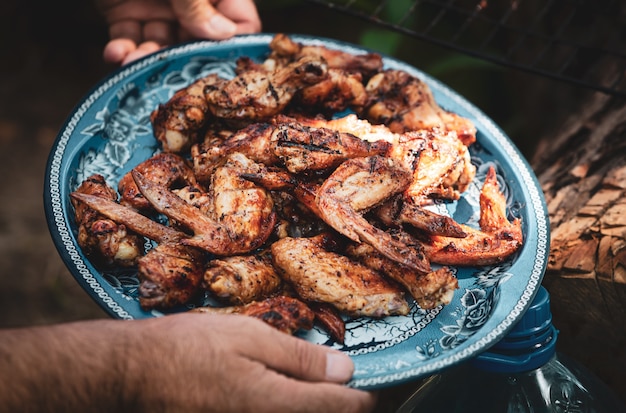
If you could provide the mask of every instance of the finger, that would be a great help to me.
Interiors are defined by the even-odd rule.
[[[253,343],[241,338],[243,355],[261,363],[277,371],[298,379],[312,381],[329,381],[343,384],[351,378],[354,370],[354,364],[348,355],[328,347],[311,343],[299,338],[280,332],[258,320],[252,319],[254,326],[249,327],[258,330],[254,336],[260,338]]]
[[[118,64],[122,63],[127,56],[132,52],[138,48],[135,42],[129,39],[120,38],[109,41],[105,46],[103,53],[103,57],[105,62],[114,64]]]
[[[140,44],[137,48],[128,54],[122,62],[122,65],[125,65],[131,62],[139,59],[157,51],[162,47],[156,42],[148,41],[149,42],[144,42]]]
[[[150,21],[145,23],[143,27],[143,38],[144,42],[151,41],[156,43],[160,45],[161,47],[175,43],[175,38],[174,31],[171,24],[169,22],[156,20],[154,21]]]
[[[140,43],[142,39],[142,27],[139,21],[133,20],[121,20],[113,23],[109,26],[109,35],[111,40],[118,39],[127,39],[132,41],[136,44]]]
[[[208,0],[184,0],[180,1],[171,1],[173,10],[184,29],[188,31],[193,36],[200,38],[204,38],[220,40],[234,36],[237,31],[237,25],[232,21],[221,14],[210,4]]]
[[[262,24],[257,9],[253,0],[221,0],[216,4],[217,11],[233,22],[237,24],[237,34],[257,33],[261,31]]]

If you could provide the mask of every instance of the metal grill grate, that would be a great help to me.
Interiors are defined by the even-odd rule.
[[[463,53],[498,64],[568,82],[616,96],[626,97],[626,2],[619,0],[338,0],[306,0],[311,2],[361,18],[383,27]]]

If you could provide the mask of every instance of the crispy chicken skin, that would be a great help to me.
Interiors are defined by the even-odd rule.
[[[312,302],[307,303],[315,315],[315,319],[331,337],[334,340],[338,343],[343,344],[345,340],[346,325],[339,311],[333,306],[327,303]]]
[[[217,167],[223,163],[223,160],[228,154],[236,152],[243,154],[252,160],[267,165],[273,165],[277,163],[278,159],[274,152],[272,144],[272,137],[276,128],[273,124],[269,123],[260,122],[254,123],[242,128],[226,139],[220,142],[205,142],[192,146],[191,153],[194,173],[198,181],[206,185],[210,182],[211,177]]]
[[[75,210],[75,217],[78,227],[77,242],[87,255],[98,261],[108,265],[131,266],[135,265],[137,260],[143,253],[143,239],[128,229],[126,225],[118,223],[104,216],[77,198],[70,197]],[[103,176],[95,174],[89,177],[76,189],[75,193],[90,195],[115,203],[118,194],[106,182]]]
[[[282,286],[282,280],[277,273],[272,264],[272,258],[268,251],[252,255],[240,255],[211,260],[204,271],[204,285],[213,295],[227,303],[234,305],[242,305],[271,296],[278,292]]]
[[[350,114],[343,117],[330,120],[319,118],[309,118],[301,116],[297,118],[299,123],[320,128],[325,128],[351,134],[369,142],[388,142],[389,150],[385,155],[398,161],[408,170],[413,172],[413,180],[411,184],[406,190],[406,196],[411,199],[413,203],[419,204],[430,203],[432,198],[438,198],[454,200],[459,198],[460,194],[465,191],[475,176],[475,168],[471,161],[470,154],[466,145],[458,139],[454,132],[446,132],[437,128],[431,130],[425,129],[403,133],[396,133],[383,125],[375,125],[364,119],[359,119],[355,114]]]
[[[180,240],[185,245],[193,246],[217,255],[232,255],[250,252],[263,245],[272,232],[276,219],[271,196],[263,189],[238,175],[252,166],[251,161],[240,154],[233,154],[225,165],[217,170],[213,177],[212,184],[207,193],[192,191],[181,192],[181,196],[187,195],[187,201],[164,187],[151,182],[134,170],[133,176],[141,192],[158,211],[183,226],[192,230],[194,236]]]
[[[339,69],[329,68],[327,78],[313,85],[305,87],[298,92],[294,99],[294,105],[303,108],[306,112],[321,113],[328,115],[350,109],[358,110],[366,104],[367,100],[367,94],[360,73],[352,73]]]
[[[271,53],[268,59],[276,65],[284,64],[291,61],[296,60],[304,56],[313,56],[322,59],[327,62],[329,68],[338,69],[351,73],[359,73],[365,81],[382,69],[383,65],[382,58],[379,54],[375,53],[352,54],[343,51],[330,49],[322,46],[304,45],[294,41],[286,35],[280,33],[275,35],[270,44]]]
[[[368,156],[387,153],[390,145],[386,141],[368,142],[350,134],[326,128],[311,127],[304,125],[292,118],[280,115],[272,119],[271,123],[251,124],[220,144],[212,146],[197,145],[192,148],[195,174],[204,182],[223,158],[230,153],[239,152],[253,160],[269,166],[275,165],[284,166],[290,172],[295,174],[310,171],[326,171],[336,167],[344,161],[351,158]]]
[[[383,317],[389,315],[407,315],[409,308],[402,291],[379,274],[365,266],[337,253],[328,251],[311,238],[294,238],[286,237],[272,244],[271,249],[274,262],[283,277],[303,300],[331,304],[344,314],[355,316]]]
[[[453,133],[442,133],[438,128],[430,131],[410,132],[400,135],[400,140],[398,144],[393,146],[390,156],[401,161],[404,167],[413,172],[413,178],[411,184],[405,191],[405,196],[418,205],[431,203],[433,199],[457,200],[461,193],[465,191],[475,176],[475,168],[471,161],[470,154],[466,146],[461,143]]]
[[[124,225],[132,231],[155,241],[159,243],[164,242],[177,242],[188,235],[169,226],[163,225],[141,214],[134,209],[119,204],[111,200],[98,196],[75,192],[70,195],[73,200],[79,201],[116,223]]]
[[[314,312],[304,303],[296,298],[285,296],[276,296],[238,306],[222,307],[197,307],[190,311],[208,314],[239,314],[257,318],[263,321],[282,332],[289,334],[293,334],[300,330],[310,330],[313,326],[315,318]]]
[[[467,235],[463,238],[452,238],[440,236],[430,236],[422,243],[432,262],[447,265],[469,265],[478,266],[494,264],[504,261],[517,251],[522,244],[523,238],[520,219],[514,219],[511,223],[506,216],[506,200],[499,188],[495,171],[492,166],[488,172],[480,196],[480,217],[479,222],[480,230],[462,224],[462,226]]]
[[[420,130],[437,128],[447,132],[450,131],[455,132],[459,139],[467,146],[476,141],[476,128],[470,120],[443,109],[438,105],[428,85],[418,78],[411,75],[405,71],[388,69],[380,72],[373,76],[366,85],[369,100],[362,112],[362,117],[367,119],[374,123],[385,124],[394,132],[401,133]]]
[[[208,106],[204,93],[205,87],[214,83],[219,79],[215,77],[206,77],[198,80],[187,87],[178,91],[165,103],[160,105],[152,112],[150,117],[156,139],[161,143],[164,152],[181,153],[189,149],[191,145],[199,140],[202,135],[202,131],[210,117]]]
[[[168,309],[180,305],[188,303],[197,297],[201,291],[201,284],[204,266],[206,259],[203,253],[199,250],[176,243],[161,243],[138,260],[138,277],[140,281],[139,291],[140,295],[140,305],[145,309]]]
[[[296,92],[306,86],[316,84],[327,77],[327,64],[320,58],[309,56],[305,56],[285,66],[269,72],[264,67],[255,67],[239,74],[232,79],[204,87],[206,101],[208,102],[210,112],[216,117],[233,120],[252,122],[268,119],[284,110],[291,101]]]
[[[140,173],[146,178],[153,182],[164,186],[170,189],[190,185],[197,186],[196,179],[192,168],[189,162],[182,157],[176,154],[164,152],[156,154],[136,166],[134,170]],[[127,172],[120,180],[118,184],[118,190],[120,194],[120,203],[130,206],[140,211],[150,211],[153,209],[151,205],[140,192],[132,176],[132,172]]]
[[[449,267],[445,267],[426,273],[419,272],[400,264],[385,257],[368,244],[355,244],[348,247],[347,254],[354,259],[394,280],[405,288],[421,308],[426,309],[431,309],[443,304],[449,304],[452,299],[455,290],[458,289],[458,281]]]
[[[371,143],[360,139],[352,134],[339,132],[325,128],[316,128],[304,126],[288,118],[279,117],[277,120],[278,126],[273,136],[274,152],[289,172],[298,173],[309,171],[319,171],[332,170],[348,159],[365,157],[387,153],[389,145],[385,142],[375,142]]]
[[[466,234],[461,225],[449,217],[435,213],[417,205],[401,196],[397,196],[383,204],[374,211],[374,215],[386,226],[392,228],[400,228],[406,225],[432,235],[441,235],[456,238],[464,238]]]
[[[365,218],[361,213],[380,204],[389,198],[405,190],[411,179],[410,173],[403,168],[391,158],[376,157],[356,158],[342,163],[324,182],[319,188],[316,198],[317,210],[323,220],[341,234],[356,242],[365,242],[371,245],[388,258],[414,269],[425,272],[430,271],[430,264],[421,249],[409,247],[393,237],[387,232],[376,227]]]

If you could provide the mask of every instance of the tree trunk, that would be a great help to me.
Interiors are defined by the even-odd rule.
[[[551,224],[551,251],[548,267],[543,284],[550,291],[554,325],[559,329],[558,349],[583,363],[625,399],[626,392],[626,196],[626,100],[599,94],[594,94],[584,101],[583,106],[563,124],[558,132],[546,136],[539,142],[535,156],[531,162],[545,193]]]

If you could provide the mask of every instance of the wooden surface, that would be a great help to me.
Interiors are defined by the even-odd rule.
[[[626,381],[624,377],[626,366],[626,219],[626,101],[600,94],[593,94],[581,101],[580,107],[552,134],[547,134],[540,141],[533,163],[546,197],[551,221],[551,252],[548,268],[543,284],[551,294],[554,323],[560,331],[559,349],[590,367],[621,395],[626,395]]]

